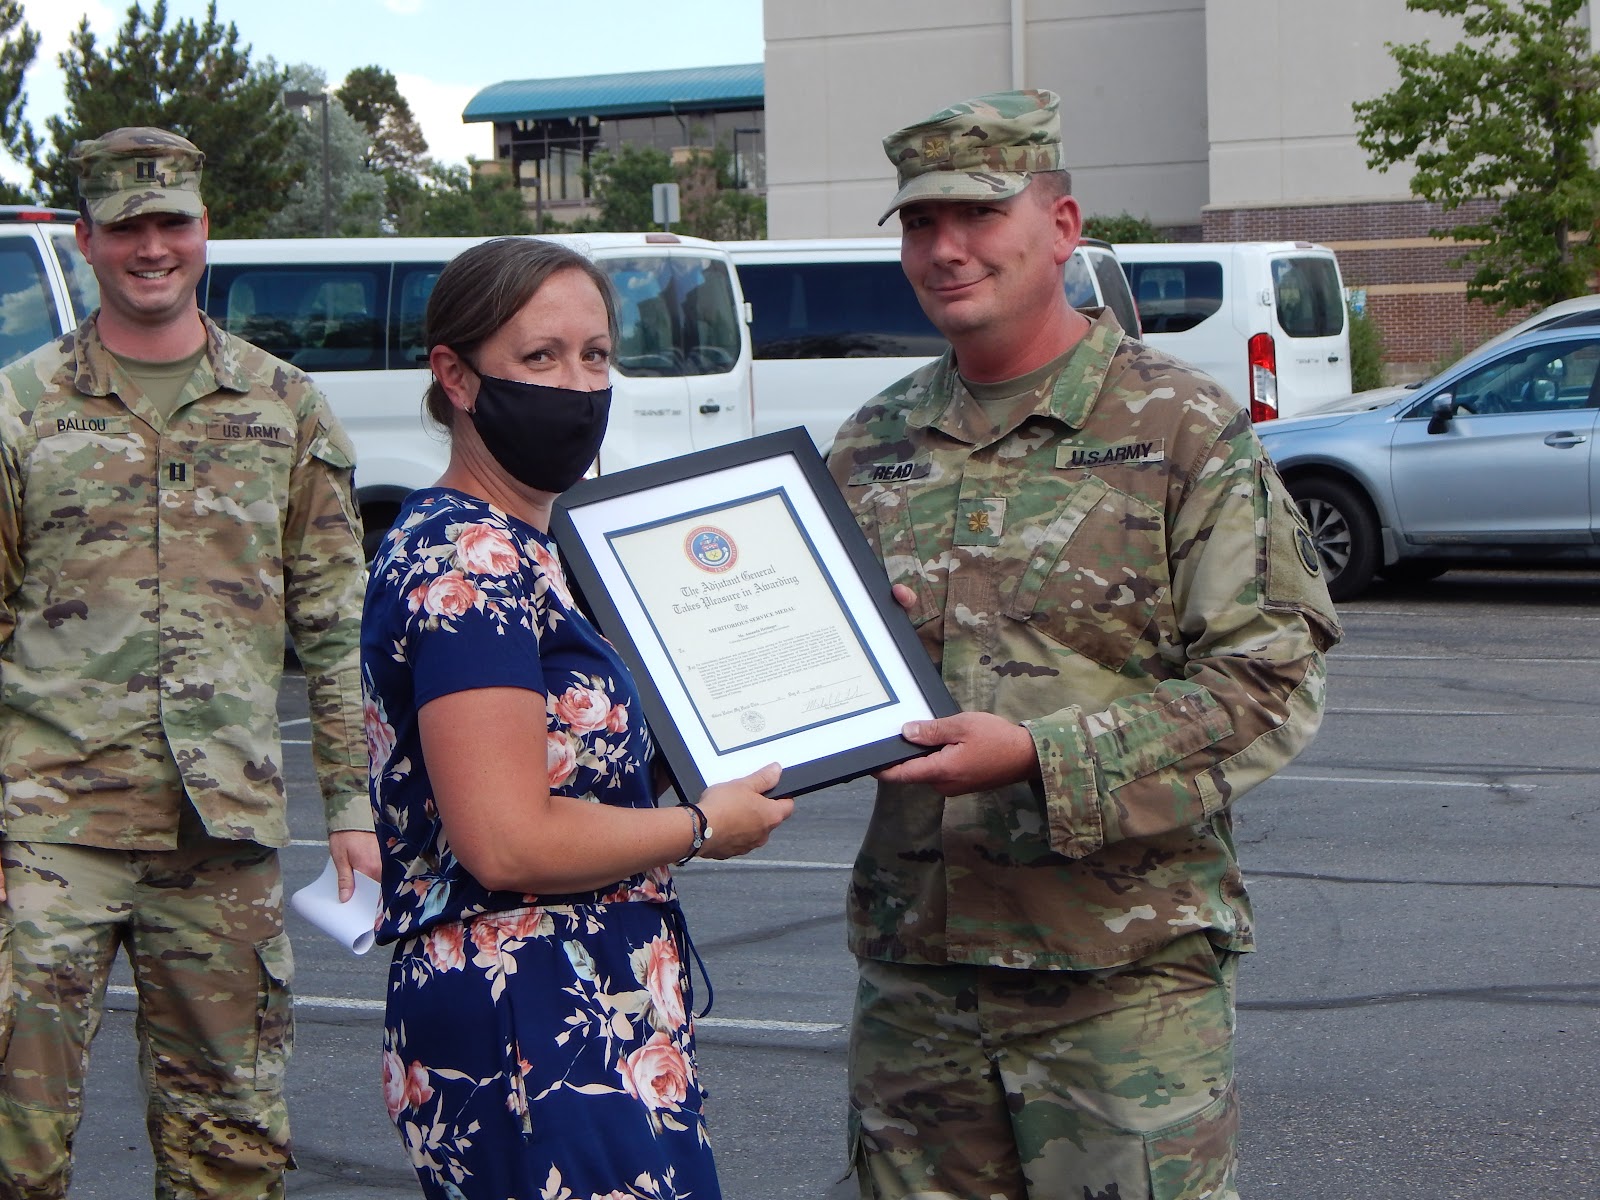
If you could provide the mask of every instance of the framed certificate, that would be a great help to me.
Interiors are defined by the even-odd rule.
[[[581,482],[557,499],[550,528],[592,615],[634,674],[646,717],[682,795],[692,799],[712,783],[740,777],[776,760],[784,767],[776,794],[794,795],[843,781],[927,751],[899,737],[904,722],[954,714],[958,710],[891,591],[883,569],[803,429],[791,429]]]

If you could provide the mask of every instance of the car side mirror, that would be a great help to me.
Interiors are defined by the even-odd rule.
[[[1443,433],[1449,427],[1458,407],[1451,392],[1443,392],[1433,397],[1431,403],[1431,415],[1427,431],[1431,435]]]

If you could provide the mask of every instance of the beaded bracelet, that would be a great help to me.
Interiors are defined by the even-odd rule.
[[[694,830],[692,844],[687,854],[677,861],[677,865],[684,865],[696,856],[712,835],[713,831],[702,809],[696,804],[686,801],[680,806],[688,810]]]

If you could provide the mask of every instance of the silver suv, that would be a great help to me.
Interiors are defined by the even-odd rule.
[[[1361,393],[1304,415],[1265,423],[1255,429],[1309,523],[1335,601],[1358,595],[1377,573],[1392,581],[1422,582],[1458,565],[1593,564],[1600,560],[1600,457],[1594,452],[1600,429],[1600,325],[1547,326],[1478,351],[1411,391]]]

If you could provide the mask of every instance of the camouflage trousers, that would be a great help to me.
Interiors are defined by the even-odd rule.
[[[282,921],[282,882],[276,851],[255,844],[203,837],[169,852],[134,852],[32,842],[0,841],[0,861],[9,901],[0,905],[0,1196],[10,1200],[59,1200],[66,1197],[91,1042],[100,1024],[108,978],[119,946],[127,951],[138,996],[136,1029],[158,1200],[257,1200],[284,1196],[283,1173],[292,1163],[282,1084],[292,1039],[290,950]]]
[[[1129,966],[1094,972],[1036,971],[964,966],[911,966],[862,959],[850,1050],[850,1157],[865,1200],[1237,1200],[1234,1177],[1237,1112],[1233,1086],[1234,954],[1215,950],[1204,933],[1192,933]]]

